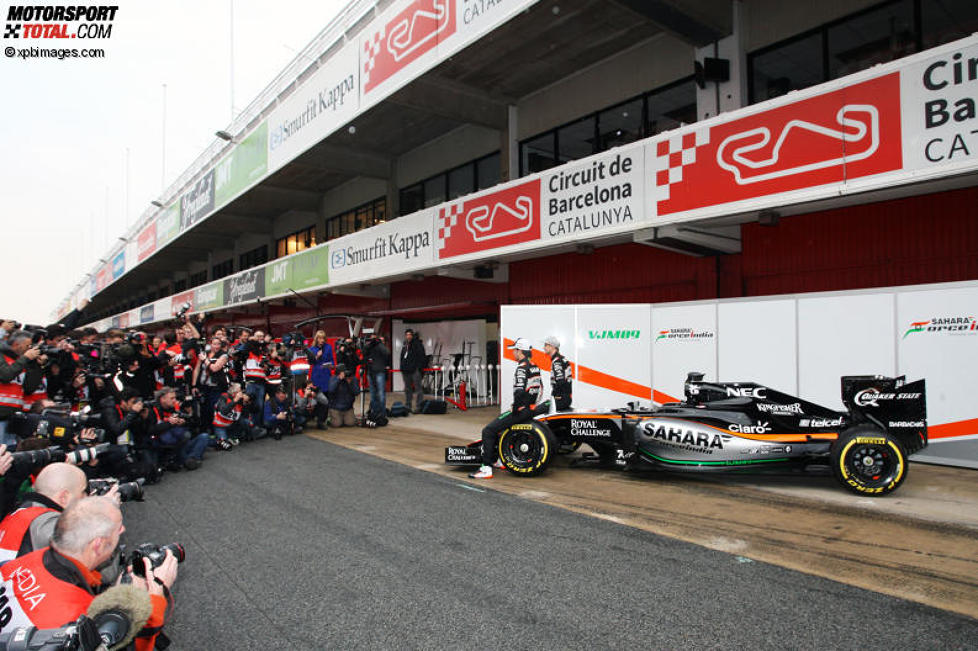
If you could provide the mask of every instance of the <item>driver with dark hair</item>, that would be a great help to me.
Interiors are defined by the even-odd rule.
[[[513,425],[530,421],[534,415],[534,406],[541,393],[542,385],[540,370],[531,360],[532,347],[528,339],[519,338],[508,348],[513,350],[517,363],[513,387],[514,397],[511,411],[505,413],[485,426],[482,432],[482,465],[477,471],[470,473],[469,477],[478,479],[493,478],[493,466],[502,467],[498,460],[497,443],[499,434]]]

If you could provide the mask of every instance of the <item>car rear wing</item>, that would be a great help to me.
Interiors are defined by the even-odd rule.
[[[881,427],[901,443],[909,455],[927,446],[928,441],[926,411],[926,399],[925,380],[921,379],[910,383],[905,383],[905,377],[868,376],[844,376],[841,380],[842,401],[851,414],[852,423],[871,423]]]

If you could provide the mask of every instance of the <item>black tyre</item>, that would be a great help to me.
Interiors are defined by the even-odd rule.
[[[843,433],[833,446],[831,456],[831,464],[836,478],[844,487],[857,494],[869,496],[880,496],[888,494],[900,486],[908,474],[908,465],[907,456],[899,442],[873,426],[857,426]]]
[[[500,435],[498,446],[499,458],[508,471],[521,476],[534,476],[543,472],[557,453],[556,439],[546,426],[536,421],[513,425]]]

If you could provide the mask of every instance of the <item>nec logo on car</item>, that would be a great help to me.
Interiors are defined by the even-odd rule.
[[[332,252],[330,256],[330,267],[333,269],[339,269],[345,267],[347,262],[346,249],[337,249]]]

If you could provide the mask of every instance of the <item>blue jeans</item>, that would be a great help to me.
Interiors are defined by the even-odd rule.
[[[370,413],[375,415],[386,414],[386,397],[385,392],[387,371],[373,371],[369,373],[370,391]]]
[[[264,407],[265,397],[265,386],[263,382],[248,382],[245,387],[245,393],[249,396],[251,401],[248,407],[251,412],[258,415],[256,422],[261,422]]]
[[[180,448],[178,455],[178,460],[181,464],[189,458],[194,458],[198,460],[202,460],[204,453],[210,442],[210,438],[208,434],[204,433],[200,433],[189,440]]]

